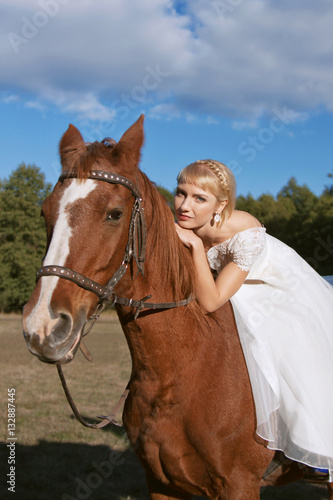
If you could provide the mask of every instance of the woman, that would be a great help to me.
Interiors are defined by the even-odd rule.
[[[265,439],[270,449],[282,450],[285,456],[302,464],[309,479],[315,476],[316,480],[333,481],[333,400],[332,396],[333,376],[333,287],[322,278],[291,248],[269,235],[256,218],[246,212],[235,210],[235,182],[232,172],[222,163],[211,160],[200,160],[184,168],[179,174],[175,202],[177,221],[176,228],[181,241],[191,250],[196,270],[196,299],[207,313],[213,312],[229,300],[232,304],[241,342],[249,372],[256,409],[258,435]]]

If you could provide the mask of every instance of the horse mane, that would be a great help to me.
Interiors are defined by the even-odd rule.
[[[155,254],[158,253],[158,258],[162,265],[160,271],[163,275],[161,277],[161,283],[167,283],[171,285],[176,300],[180,300],[194,294],[194,280],[195,274],[193,262],[188,249],[181,242],[176,232],[174,218],[171,210],[162,194],[158,190],[153,182],[151,182],[143,172],[139,170],[140,182],[143,186],[140,185],[141,192],[144,193],[144,204],[149,203],[151,208],[151,216],[149,221],[150,225],[147,229],[152,239],[150,243],[150,247]]]

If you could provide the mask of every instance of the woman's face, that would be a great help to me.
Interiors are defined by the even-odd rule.
[[[210,225],[213,217],[217,210],[220,211],[221,205],[213,194],[198,187],[192,184],[180,183],[177,188],[174,203],[177,220],[180,226],[186,229],[195,229],[200,228],[208,224]]]

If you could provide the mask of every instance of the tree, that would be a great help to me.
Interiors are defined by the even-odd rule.
[[[331,186],[325,186],[325,190],[324,193],[329,193],[327,194],[333,195],[333,184],[329,185]],[[327,178],[328,177],[333,179],[333,170],[331,173],[327,174]]]
[[[174,201],[174,196],[170,191],[165,188],[161,186],[157,186],[158,191],[160,192],[165,199],[168,205],[173,213],[174,215],[174,204],[173,199]]]
[[[333,185],[330,190],[326,188],[318,200],[318,203],[316,207],[316,216],[313,222],[312,230],[309,236],[312,243],[311,253],[309,255],[308,262],[322,275],[333,275]]]
[[[260,220],[261,220],[261,216],[257,200],[250,194],[246,197],[242,195],[238,196],[236,202],[236,209],[248,212]]]
[[[316,218],[318,198],[306,185],[300,186],[297,183],[295,178],[291,178],[286,186],[282,188],[277,197],[278,201],[291,202],[294,208],[294,212],[286,225],[284,229],[283,241],[295,249],[301,255],[306,259],[312,255],[313,251],[313,242],[312,235],[314,222]]]
[[[11,174],[9,178],[0,182],[0,306],[0,310],[7,312],[20,310],[29,297],[34,286],[36,271],[40,266],[45,250],[46,243],[45,226],[40,214],[42,202],[51,190],[51,185],[45,182],[45,177],[38,167],[22,163]]]

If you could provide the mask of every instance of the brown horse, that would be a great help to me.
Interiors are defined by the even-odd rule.
[[[249,380],[231,306],[227,304],[214,314],[205,315],[194,299],[189,301],[194,289],[194,270],[190,255],[177,236],[171,211],[156,188],[138,168],[143,138],[143,116],[125,132],[118,144],[106,140],[100,143],[85,144],[79,131],[72,124],[59,142],[63,172],[52,194],[45,201],[42,209],[47,228],[48,248],[38,282],[24,310],[23,323],[25,337],[30,351],[44,362],[61,364],[72,360],[80,343],[83,327],[101,299],[113,300],[127,340],[132,360],[130,392],[125,404],[123,419],[128,436],[145,469],[150,496],[153,500],[190,499],[192,495],[202,495],[213,499],[244,500],[259,500],[263,474],[274,455],[256,436],[255,412]],[[269,484],[278,484],[301,477],[300,468],[285,467],[284,479],[278,476]],[[154,302],[147,305],[147,295]]]

